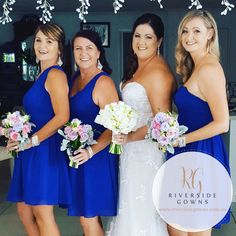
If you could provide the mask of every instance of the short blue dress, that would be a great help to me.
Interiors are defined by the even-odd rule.
[[[68,208],[68,215],[73,216],[82,216],[86,217],[103,216],[115,216],[117,213],[118,187],[118,156],[109,153],[109,146],[98,153],[86,162],[78,167],[78,169],[74,168],[70,168],[70,176],[72,191],[72,203]],[[96,132],[94,134],[95,141],[105,129],[104,127],[94,122],[95,119],[99,112],[100,108],[93,102],[92,95],[97,80],[103,75],[108,75],[104,72],[101,72],[94,77],[83,89],[70,98],[70,105],[71,119],[76,118],[80,119],[85,124],[91,125]],[[76,73],[72,82],[80,74]]]
[[[40,145],[31,148],[24,151],[19,152],[18,157],[15,158],[14,171],[7,199],[13,202],[24,202],[30,205],[58,205],[65,206],[70,203],[70,186],[68,168],[68,159],[65,153],[60,151],[60,146],[62,138],[58,133],[56,133],[40,143]],[[39,77],[25,95],[23,99],[23,106],[26,114],[30,115],[30,121],[36,125],[32,132],[32,134],[40,129],[50,120],[54,117],[54,113],[49,94],[45,88],[45,83],[48,74],[51,69],[55,69],[62,70],[62,68],[58,66],[52,66],[43,71]]]
[[[180,125],[184,125],[188,127],[187,133],[192,132],[210,123],[213,119],[208,103],[204,101],[200,98],[194,95],[188,91],[187,87],[181,86],[175,94],[174,98],[174,102],[178,110],[178,121]],[[183,152],[196,151],[204,153],[210,155],[218,160],[225,168],[230,175],[229,160],[225,146],[222,139],[221,135],[216,135],[216,136],[206,139],[194,142],[188,144],[184,147],[180,148],[175,148],[175,155]],[[213,228],[220,228],[222,224],[230,222],[230,211],[228,211],[224,218]],[[173,155],[168,154],[167,159],[171,158]]]

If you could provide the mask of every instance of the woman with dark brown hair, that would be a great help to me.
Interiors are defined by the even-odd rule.
[[[118,182],[118,156],[109,153],[109,145],[111,141],[111,132],[95,122],[94,121],[100,110],[104,108],[106,105],[119,100],[115,85],[110,76],[111,70],[105,56],[105,52],[98,34],[95,31],[85,30],[75,34],[72,43],[75,62],[79,69],[72,78],[72,84],[70,94],[70,109],[71,119],[78,118],[85,124],[91,125],[94,130],[94,139],[98,142],[83,149],[77,150],[74,154],[74,161],[79,164],[79,169],[70,168],[70,174],[72,193],[72,202],[67,209],[70,216],[79,216],[83,231],[86,236],[104,236],[104,231],[101,223],[100,216],[114,216],[117,214]]]
[[[175,84],[173,76],[165,60],[161,54],[160,49],[164,34],[164,25],[160,17],[154,14],[147,13],[137,18],[133,26],[133,30],[131,62],[124,76],[122,83],[122,100],[138,112],[139,117],[135,131],[131,132],[127,135],[125,134],[113,135],[114,141],[123,145],[124,151],[120,156],[120,164],[119,199],[118,214],[111,223],[109,231],[106,235],[113,236],[127,236],[148,235],[152,236],[156,235],[161,236],[168,236],[166,223],[160,217],[154,206],[152,199],[152,186],[154,178],[158,170],[164,162],[164,156],[155,143],[145,138],[148,128],[148,121],[153,118],[158,111],[171,111],[172,94]]]

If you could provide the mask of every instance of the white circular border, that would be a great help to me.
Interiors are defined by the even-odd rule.
[[[232,182],[228,173],[222,164],[218,160],[207,154],[200,152],[183,152],[172,157],[163,164],[158,171],[154,179],[152,191],[153,201],[156,208],[161,217],[166,223],[179,230],[189,232],[200,232],[211,228],[215,225],[222,219],[229,209],[232,201],[233,191]],[[170,193],[172,189],[174,190],[181,180],[174,170],[181,166],[189,170],[196,167],[202,169],[205,177],[198,183],[202,182],[203,193],[207,187],[210,193],[217,192],[217,199],[214,199],[212,194],[212,202],[210,205],[211,208],[191,208],[186,208],[186,204],[181,210],[181,207],[172,203],[177,199],[171,197],[175,195],[169,195],[166,199],[166,192],[163,192],[164,190]],[[207,180],[210,179],[209,175],[216,171],[217,169],[217,175],[213,176],[216,178],[217,185],[213,186],[212,182],[207,184]],[[192,193],[196,194],[198,192],[190,190],[186,193],[190,194]],[[225,201],[223,203],[216,200],[224,198]],[[222,180],[221,188],[217,188]],[[179,192],[180,194],[186,192],[184,192]],[[195,221],[191,222],[193,218]]]

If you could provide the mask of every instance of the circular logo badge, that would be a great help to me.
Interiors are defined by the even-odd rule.
[[[232,199],[233,192],[231,179],[228,173],[222,164],[217,160],[211,156],[200,152],[185,152],[174,156],[164,163],[156,175],[153,184],[152,194],[155,206],[160,215],[168,224],[177,229],[188,232],[197,232],[209,229],[221,221],[221,220],[229,210]]]

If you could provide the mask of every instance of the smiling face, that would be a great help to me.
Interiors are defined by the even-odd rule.
[[[182,45],[187,52],[192,53],[198,52],[199,53],[205,53],[207,52],[208,42],[212,37],[213,32],[212,29],[208,29],[201,18],[197,17],[196,17],[187,22],[183,27],[181,34],[181,41]]]
[[[140,24],[142,25],[138,25],[135,30],[133,36],[132,45],[134,53],[136,54],[139,59],[144,60],[156,55],[157,51],[157,49],[159,46],[161,42],[161,40],[158,40],[152,28],[149,24]]]
[[[81,37],[77,37],[74,41],[74,58],[77,65],[79,66],[80,70],[83,69],[97,68],[97,62],[99,58],[100,54],[100,53],[95,44],[86,38]]]
[[[40,31],[35,35],[34,48],[35,54],[37,58],[40,62],[52,64],[56,64],[57,61],[60,54],[58,42],[52,38],[47,36]]]

